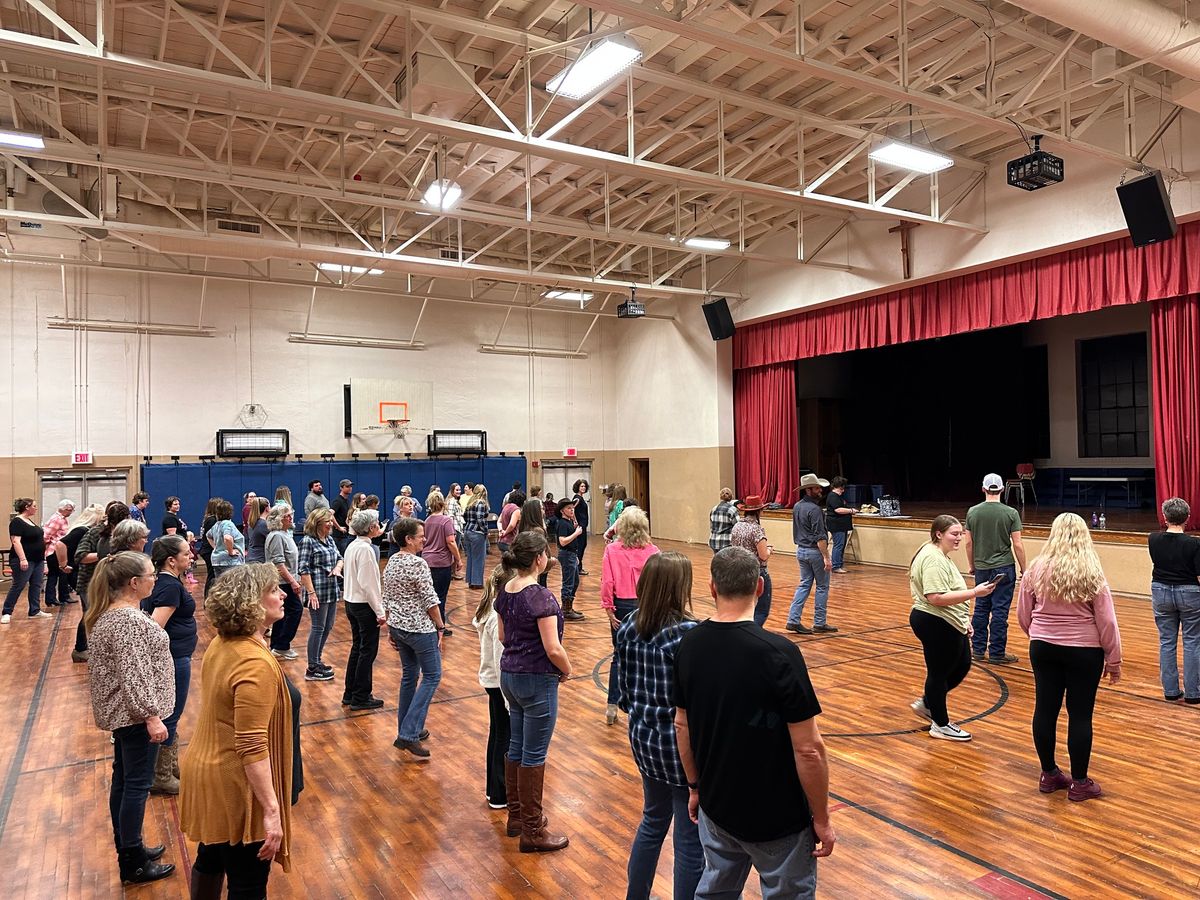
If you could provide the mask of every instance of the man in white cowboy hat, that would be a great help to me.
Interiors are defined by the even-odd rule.
[[[811,473],[803,476],[800,483],[801,499],[793,508],[793,539],[797,546],[797,558],[800,570],[800,581],[793,599],[785,627],[788,631],[799,634],[834,633],[839,629],[827,623],[826,614],[832,562],[822,503],[823,490],[830,483]],[[815,582],[816,586],[813,627],[806,627],[801,620],[804,606]]]

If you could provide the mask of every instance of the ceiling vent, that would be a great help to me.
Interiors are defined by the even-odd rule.
[[[262,232],[262,227],[260,223],[250,221],[222,218],[215,219],[215,227],[217,231],[254,235],[260,235]]]
[[[475,93],[465,79],[457,72],[452,64],[439,55],[417,52],[412,55],[411,74],[412,78],[411,101],[413,111],[419,114],[437,115],[446,118],[454,118],[464,113],[476,99]],[[397,101],[403,105],[409,102],[408,70],[403,70],[395,83]],[[459,66],[473,82],[476,77],[475,66],[459,62]]]

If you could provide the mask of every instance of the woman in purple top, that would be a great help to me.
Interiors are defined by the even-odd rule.
[[[520,852],[558,851],[568,845],[568,837],[550,834],[541,810],[546,756],[557,718],[558,684],[571,676],[571,664],[561,641],[564,623],[562,609],[553,594],[537,582],[549,563],[545,535],[531,530],[518,535],[501,559],[509,576],[493,605],[499,617],[499,638],[504,647],[501,663],[501,688],[510,710],[510,743],[505,765],[509,813],[507,831],[510,837],[520,834]]]
[[[446,601],[454,571],[462,566],[462,556],[458,546],[454,520],[445,513],[445,499],[439,491],[433,491],[427,498],[427,517],[424,524],[425,532],[425,542],[422,557],[429,565],[434,588],[437,595],[443,622],[448,623],[446,612]],[[442,636],[448,637],[454,634],[447,623]]]
[[[1087,776],[1093,737],[1092,722],[1094,706],[1101,677],[1106,672],[1112,685],[1120,680],[1122,657],[1121,642],[1111,594],[1085,522],[1075,513],[1062,513],[1054,519],[1046,546],[1025,572],[1020,589],[1017,621],[1031,640],[1029,657],[1035,679],[1035,705],[1032,727],[1035,748],[1041,764],[1040,791],[1047,794],[1068,787],[1068,800],[1084,801],[1101,795],[1100,785]],[[1072,775],[1068,778],[1055,764],[1056,726],[1065,695],[1069,721],[1067,743]]]

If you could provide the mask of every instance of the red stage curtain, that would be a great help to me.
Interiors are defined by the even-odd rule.
[[[1193,510],[1192,527],[1198,527],[1200,512],[1200,364],[1200,296],[1188,295],[1155,302],[1151,308],[1152,371],[1156,486],[1161,519],[1161,502],[1170,497],[1177,496],[1186,500]]]
[[[734,393],[736,458],[735,473],[738,497],[762,494],[766,501],[790,505],[797,486],[799,473],[795,371],[791,361],[781,364],[734,372]]]
[[[1200,293],[1200,222],[1184,224],[1174,240],[1137,249],[1124,237],[1103,243],[913,287],[831,307],[825,307],[767,322],[738,327],[734,340],[734,368],[738,370],[817,356],[1016,324],[1107,307]]]

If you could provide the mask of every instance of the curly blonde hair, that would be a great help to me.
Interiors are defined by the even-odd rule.
[[[614,523],[615,535],[624,547],[631,548],[645,547],[650,541],[650,535],[648,518],[643,510],[637,507],[626,507]]]
[[[267,590],[276,587],[278,582],[278,573],[275,566],[264,563],[254,563],[231,568],[214,581],[203,605],[209,621],[222,637],[232,637],[252,635],[261,631],[265,618],[262,599]]]
[[[1093,600],[1105,584],[1106,580],[1087,525],[1079,515],[1067,512],[1059,515],[1053,520],[1049,537],[1042,552],[1030,565],[1027,577],[1032,579],[1037,595],[1044,597],[1051,597],[1060,602],[1071,604]]]

